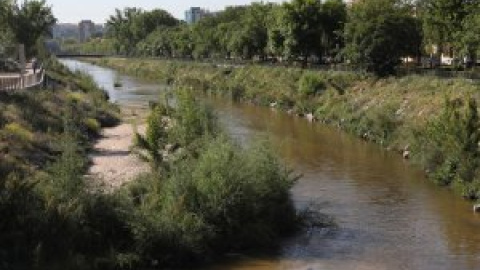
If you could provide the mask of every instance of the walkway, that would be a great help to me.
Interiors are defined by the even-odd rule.
[[[37,69],[35,74],[33,71],[32,64],[27,62],[26,72],[24,75],[22,81],[22,76],[18,73],[0,73],[0,90],[4,91],[7,90],[11,91],[25,89],[33,87],[40,85],[43,81],[45,73],[45,70],[42,68]]]
[[[88,174],[93,182],[90,183],[93,188],[98,188],[105,191],[110,192],[131,181],[135,180],[139,175],[150,171],[149,165],[138,158],[131,150],[133,144],[135,132],[132,123],[139,122],[138,128],[138,132],[143,133],[145,132],[146,127],[141,116],[139,116],[134,112],[135,108],[122,107],[122,119],[123,123],[115,127],[102,129],[102,136],[97,142],[94,147],[94,151],[90,156],[93,163]]]

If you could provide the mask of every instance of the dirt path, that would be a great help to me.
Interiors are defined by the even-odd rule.
[[[116,127],[103,129],[101,138],[96,143],[93,151],[90,155],[92,163],[88,175],[94,180],[93,184],[100,187],[105,190],[112,190],[117,188],[124,184],[133,180],[142,173],[148,172],[149,168],[148,164],[139,159],[136,155],[132,154],[130,150],[133,143],[134,133],[134,129],[132,123],[137,123],[137,128],[140,133],[144,133],[145,129],[145,125],[143,120],[142,113],[139,114],[135,113],[136,110],[129,108],[122,108],[122,123]]]

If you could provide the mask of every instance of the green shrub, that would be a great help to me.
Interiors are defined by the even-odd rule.
[[[143,160],[150,162],[152,168],[156,169],[162,166],[163,156],[162,151],[166,145],[168,137],[166,128],[167,128],[166,122],[162,120],[167,116],[168,109],[164,105],[160,104],[156,104],[152,109],[147,119],[147,127],[145,136],[143,136],[137,132],[135,135],[135,142],[134,140],[135,147],[137,153]]]
[[[396,130],[401,124],[395,113],[397,106],[390,104],[386,104],[386,105],[375,107],[368,110],[364,112],[359,118],[358,123],[356,127],[356,134],[372,141],[377,142],[381,144],[388,144],[392,139],[392,137]]]
[[[175,112],[170,109],[174,124],[168,131],[168,138],[164,135],[165,127],[160,123],[165,111],[164,106],[154,106],[148,120],[147,135],[141,137],[142,144],[157,151],[168,142],[179,142],[185,153],[182,158],[174,162],[169,162],[168,170],[163,170],[161,174],[154,173],[142,176],[137,182],[131,184],[128,189],[136,218],[131,219],[130,226],[134,239],[132,248],[140,266],[148,266],[154,260],[162,267],[173,266],[183,266],[187,263],[203,262],[226,252],[239,251],[254,248],[271,248],[277,245],[281,237],[297,228],[299,221],[289,191],[295,181],[280,163],[267,145],[263,143],[255,144],[246,149],[235,144],[223,135],[213,114],[204,104],[198,103],[191,93],[179,90]],[[164,166],[165,161],[159,158],[157,166]]]
[[[99,135],[101,131],[101,126],[99,122],[95,119],[91,118],[88,118],[84,120],[84,124],[86,127],[88,132],[93,135]]]
[[[477,189],[479,177],[478,172],[480,163],[480,159],[478,145],[480,141],[480,125],[477,106],[475,100],[468,98],[465,105],[457,100],[446,100],[444,109],[441,115],[428,123],[426,130],[417,134],[414,146],[416,152],[422,164],[424,164],[432,177],[436,182],[442,185],[452,185],[459,189],[464,197],[472,199],[477,199],[479,194]]]
[[[324,91],[326,90],[327,86],[323,79],[318,76],[320,75],[309,73],[304,73],[300,79],[299,82],[298,91],[302,97],[309,97],[314,96],[320,94]]]
[[[185,89],[181,89],[177,91],[177,107],[174,114],[175,124],[169,131],[169,138],[173,141],[178,143],[183,146],[188,146],[195,142],[199,138],[206,136],[215,136],[220,130],[212,108],[205,105],[201,105],[199,101],[195,99],[192,92]]]
[[[20,125],[16,123],[10,123],[6,125],[5,126],[3,130],[3,135],[8,137],[12,137],[12,139],[17,139],[24,143],[28,143],[33,141],[34,136],[33,133]]]
[[[86,97],[84,93],[80,92],[69,92],[67,96],[68,96],[68,99],[72,102],[81,103],[79,102],[84,102],[86,99]]]
[[[141,257],[159,261],[163,265],[174,265],[183,264],[187,261],[203,261],[216,254],[220,254],[226,251],[241,251],[249,248],[272,247],[279,243],[280,237],[293,230],[297,224],[297,216],[289,195],[293,180],[267,147],[262,144],[255,145],[248,149],[243,149],[235,145],[229,140],[222,136],[208,142],[196,158],[190,157],[179,162],[170,171],[169,175],[160,182],[154,176],[150,181],[150,188],[143,189],[141,207],[142,221],[133,223],[136,233],[136,250],[140,251]],[[135,188],[138,197],[138,183]]]

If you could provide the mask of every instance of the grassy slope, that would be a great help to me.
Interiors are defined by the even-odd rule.
[[[22,175],[34,174],[45,169],[46,165],[54,160],[59,154],[59,139],[65,130],[66,122],[70,121],[69,125],[75,126],[79,132],[78,143],[85,149],[89,146],[89,142],[96,136],[102,126],[113,125],[117,120],[117,109],[108,103],[103,91],[97,88],[90,78],[80,74],[72,74],[59,64],[52,61],[49,65],[48,75],[59,82],[55,90],[32,89],[27,91],[15,92],[0,92],[0,174],[5,176],[13,172]]]
[[[113,58],[89,60],[94,63],[111,67],[128,74],[159,82],[176,84],[215,94],[229,95],[234,98],[262,105],[269,105],[275,102],[278,107],[300,115],[312,113],[320,120],[339,127],[364,138],[381,144],[388,148],[400,151],[408,148],[413,158],[433,174],[442,169],[449,159],[460,160],[460,157],[451,158],[450,147],[440,143],[426,147],[421,142],[437,135],[427,132],[445,110],[446,101],[452,101],[457,104],[456,113],[463,116],[468,98],[479,100],[479,86],[471,82],[460,79],[447,80],[430,77],[410,76],[399,78],[378,79],[360,74],[315,71],[292,68],[265,67],[259,66],[229,67],[187,62]],[[440,176],[439,184],[449,185],[456,181],[463,196],[475,199],[480,196],[477,173],[468,179],[458,179],[454,168],[454,176]],[[299,85],[304,76],[312,76],[325,85],[306,94]],[[434,157],[429,156],[432,149],[441,148],[443,152]],[[450,134],[449,130],[439,130],[440,133]],[[460,149],[456,155],[462,157]],[[475,181],[474,188],[469,185]],[[455,168],[462,166],[458,163]],[[459,123],[458,128],[463,129]]]
[[[57,62],[48,62],[48,75],[58,80],[55,90],[49,89],[31,89],[19,92],[0,92],[0,217],[0,268],[11,269],[15,264],[30,265],[55,256],[66,258],[71,251],[78,248],[77,240],[87,236],[86,230],[81,229],[80,220],[86,216],[80,212],[93,212],[98,201],[86,199],[83,178],[88,162],[87,151],[102,126],[108,126],[117,122],[117,108],[108,102],[102,90],[95,86],[91,79],[81,74],[75,74],[68,71]],[[88,246],[94,252],[93,245]]]

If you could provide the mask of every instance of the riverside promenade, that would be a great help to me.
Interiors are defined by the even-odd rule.
[[[45,70],[41,67],[34,71],[31,63],[27,63],[25,71],[23,75],[19,73],[2,73],[0,70],[0,91],[12,91],[26,89],[40,85],[43,82],[45,74]]]

